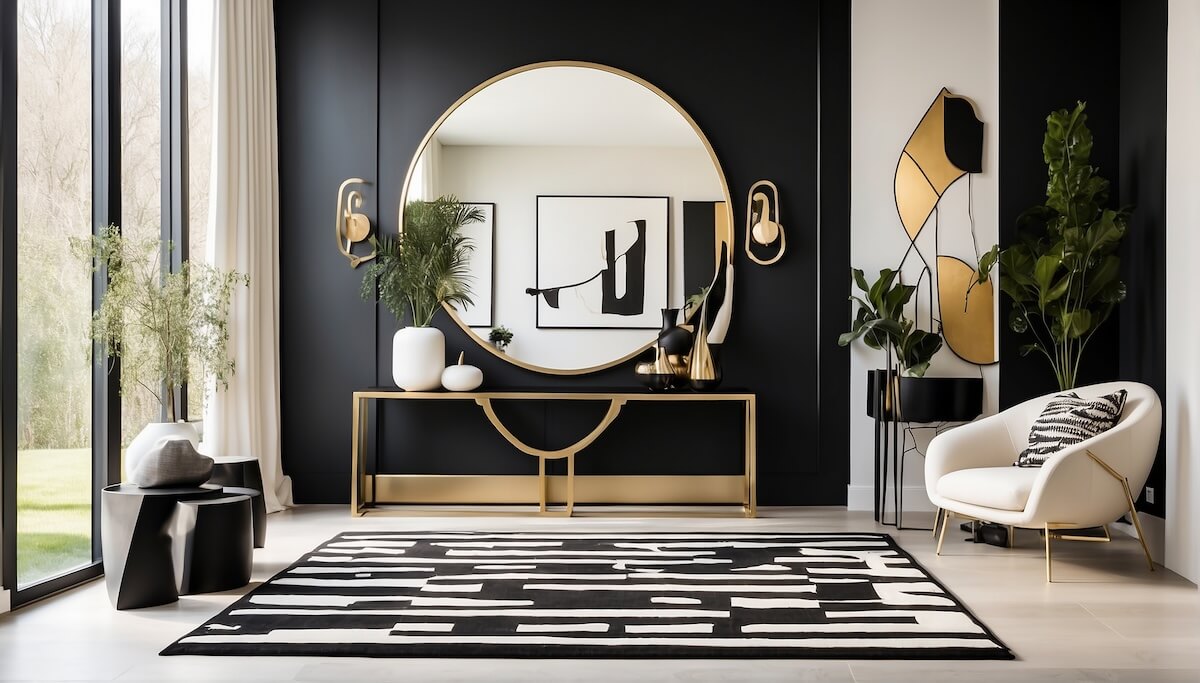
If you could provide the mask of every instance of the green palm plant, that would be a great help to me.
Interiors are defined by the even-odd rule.
[[[360,295],[369,301],[376,298],[401,321],[407,313],[415,327],[428,327],[439,307],[444,303],[471,304],[469,258],[473,248],[470,239],[460,234],[461,226],[483,220],[482,209],[460,203],[454,196],[444,196],[432,201],[413,200],[405,206],[403,232],[396,237],[370,238],[378,254],[365,273]]]

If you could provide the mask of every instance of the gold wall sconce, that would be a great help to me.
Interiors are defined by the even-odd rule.
[[[747,218],[745,242],[745,252],[752,261],[761,265],[769,265],[778,261],[786,251],[786,238],[780,219],[779,193],[775,184],[767,180],[760,180],[751,185],[747,198]],[[766,259],[760,258],[751,250],[751,239],[758,245],[769,246],[778,242],[778,251],[774,256]]]
[[[364,241],[371,235],[371,220],[364,214],[355,211],[362,207],[363,199],[362,193],[358,189],[347,191],[349,185],[369,185],[366,181],[360,178],[348,178],[339,186],[336,210],[335,230],[338,248],[341,254],[349,260],[351,267],[355,268],[362,263],[374,259],[377,251],[373,248],[370,253],[362,256],[355,255],[352,251],[353,245]]]

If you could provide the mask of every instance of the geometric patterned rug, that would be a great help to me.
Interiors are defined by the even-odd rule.
[[[646,533],[364,532],[340,533],[163,651],[163,655],[307,655],[389,657],[640,658],[1013,659],[1012,653],[952,595],[885,533]]]

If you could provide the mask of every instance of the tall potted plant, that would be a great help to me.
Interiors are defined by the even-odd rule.
[[[1020,348],[1022,357],[1037,351],[1050,363],[1061,391],[1075,388],[1083,354],[1094,334],[1126,296],[1126,286],[1119,278],[1120,260],[1116,252],[1125,233],[1130,213],[1128,209],[1107,209],[1109,184],[1090,163],[1093,140],[1086,123],[1085,103],[1079,102],[1072,111],[1060,110],[1049,114],[1042,152],[1049,171],[1045,203],[1031,208],[1018,217],[1018,243],[1002,250],[995,246],[981,261],[976,273],[978,283],[988,280],[993,265],[999,261],[1001,289],[1013,303],[1008,318],[1010,329],[1033,340]]]
[[[444,303],[471,304],[469,280],[469,257],[474,245],[459,232],[463,225],[482,220],[484,214],[480,208],[461,204],[454,196],[444,196],[432,201],[413,200],[405,205],[403,230],[398,236],[372,240],[378,255],[365,272],[361,292],[364,299],[380,301],[402,323],[407,316],[410,325],[399,328],[393,338],[392,378],[398,386],[409,391],[431,390],[440,386],[442,372],[445,367],[445,338],[440,330],[431,326],[433,317]]]
[[[211,377],[218,388],[224,388],[235,371],[235,362],[228,356],[228,313],[235,288],[249,285],[248,275],[223,270],[201,262],[185,262],[177,272],[161,273],[159,258],[164,246],[159,240],[123,236],[115,225],[88,239],[71,239],[73,253],[96,269],[104,268],[110,283],[90,325],[90,336],[111,357],[120,359],[121,394],[129,395],[141,386],[159,401],[165,422],[148,423],[131,442],[125,452],[125,471],[133,472],[142,456],[159,439],[170,436],[197,442],[197,433],[191,424],[177,421],[175,397],[179,388],[186,383],[203,391]]]

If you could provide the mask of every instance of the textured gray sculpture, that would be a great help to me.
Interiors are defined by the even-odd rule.
[[[210,478],[213,467],[213,459],[198,452],[190,441],[177,439],[161,438],[139,459],[129,477],[129,481],[143,488],[196,486],[205,482]]]

